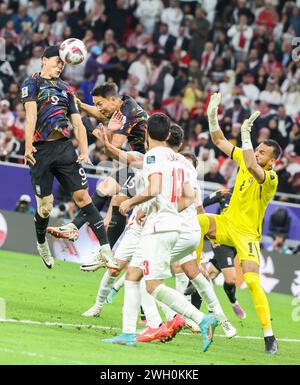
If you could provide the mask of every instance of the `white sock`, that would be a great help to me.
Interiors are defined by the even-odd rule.
[[[136,282],[125,280],[124,289],[124,293],[123,316],[123,333],[136,333],[136,327],[141,300],[140,295],[140,282]]]
[[[116,277],[110,276],[108,270],[107,270],[103,276],[99,286],[98,292],[96,300],[96,304],[101,307],[103,307],[103,305],[107,296],[112,288]]]
[[[126,273],[124,274],[116,281],[115,282],[113,286],[113,289],[116,289],[114,290],[119,291],[124,285]]]
[[[205,315],[194,307],[185,297],[174,289],[168,287],[161,283],[152,293],[155,298],[171,308],[174,311],[183,317],[190,318],[199,325],[203,319]]]
[[[273,330],[271,329],[267,330],[265,330],[263,331],[264,335],[264,337],[270,337],[274,335]]]
[[[163,303],[159,301],[157,301],[157,302],[161,308],[163,312],[164,313],[167,320],[168,321],[173,319],[177,313],[175,312],[166,305]]]
[[[187,287],[189,282],[189,278],[187,277],[185,273],[177,273],[179,274],[175,274],[175,281],[176,285],[175,287],[177,291],[184,295],[184,292]]]
[[[201,297],[207,304],[209,311],[211,311],[217,316],[220,321],[221,322],[222,322],[228,319],[227,318],[224,313],[215,293],[213,287],[207,279],[200,273],[199,272],[198,276],[191,280],[191,281]]]
[[[141,304],[147,321],[147,326],[151,327],[152,328],[157,328],[163,322],[158,311],[155,299],[147,292],[144,278],[143,278],[140,283],[141,300]]]

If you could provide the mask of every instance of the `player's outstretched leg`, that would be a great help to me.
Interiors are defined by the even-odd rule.
[[[121,334],[115,337],[108,339],[101,340],[106,343],[119,344],[129,346],[137,346],[136,335],[136,327],[138,316],[139,308],[141,303],[140,292],[140,281],[131,281],[126,279],[124,286],[124,293],[123,316],[123,329]],[[142,271],[140,273],[142,276]]]
[[[142,279],[140,283],[141,303],[145,316],[147,320],[147,327],[137,338],[137,342],[151,342],[155,340],[161,342],[170,341],[174,336],[168,329],[168,327],[164,324],[158,311],[156,302],[154,298],[147,292],[144,279]]]
[[[100,283],[99,288],[97,295],[95,304],[89,309],[82,314],[82,316],[87,317],[99,317],[103,308],[107,295],[111,289],[113,285],[118,274],[118,272],[114,270],[107,270],[104,274]]]
[[[169,307],[175,312],[179,314],[185,318],[191,319],[198,324],[201,334],[203,344],[202,349],[203,352],[206,352],[210,345],[212,344],[215,327],[217,326],[218,322],[215,316],[211,315],[206,315],[201,312],[194,307],[182,294],[171,288],[166,286],[162,283],[157,286],[154,283],[153,287],[147,280],[147,290],[153,295],[155,299],[163,303]]]
[[[53,195],[51,195],[41,198],[36,196],[37,204],[37,210],[34,217],[35,227],[37,239],[37,249],[40,255],[45,266],[49,269],[54,268],[54,260],[51,253],[48,242],[46,238],[46,231],[49,221],[49,216],[53,206]]]
[[[265,346],[265,352],[269,354],[276,354],[278,351],[278,344],[276,339],[273,333],[272,328],[270,310],[269,303],[266,295],[260,283],[259,274],[255,272],[248,272],[243,274],[244,279],[250,292],[257,314],[263,329],[264,334]]]
[[[108,304],[112,304],[113,301],[120,289],[124,286],[126,273],[119,278],[119,279],[115,281],[114,282],[112,287],[106,298],[106,301],[104,301]]]
[[[55,227],[48,227],[46,231],[56,238],[68,239],[70,241],[75,242],[79,237],[79,231],[82,226],[86,223],[86,218],[83,211],[81,209],[77,215],[75,219],[71,222],[67,224],[61,226]],[[93,204],[94,204],[98,211],[101,211],[105,205],[110,199],[110,197],[103,195],[99,189],[91,196]]]
[[[240,305],[235,295],[236,291],[236,287],[235,283],[231,282],[227,282],[225,276],[225,281],[223,285],[223,288],[229,300],[231,305],[234,312],[237,317],[243,320],[246,319],[246,313]]]

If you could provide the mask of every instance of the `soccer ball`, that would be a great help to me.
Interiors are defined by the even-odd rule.
[[[73,65],[77,65],[81,63],[85,60],[87,54],[87,50],[85,45],[81,40],[74,38],[69,38],[61,43],[59,50],[59,54],[61,59],[67,64]]]

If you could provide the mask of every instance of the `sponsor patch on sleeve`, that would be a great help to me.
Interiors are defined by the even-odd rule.
[[[26,86],[27,87],[23,87],[22,90],[22,97],[24,98],[28,96],[28,87]]]
[[[155,156],[148,156],[147,159],[147,164],[151,164],[155,163]]]

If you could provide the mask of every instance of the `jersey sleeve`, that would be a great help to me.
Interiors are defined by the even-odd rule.
[[[216,203],[220,203],[221,197],[221,190],[217,190],[206,197],[205,198],[203,202],[203,206],[206,207],[212,205]]]
[[[35,101],[37,100],[38,92],[39,91],[36,79],[32,77],[28,78],[22,83],[21,88],[21,101],[24,105],[26,102]]]
[[[274,195],[277,189],[278,181],[278,177],[275,171],[273,170],[268,170],[266,171],[265,172],[265,179],[263,183],[261,184],[265,190],[272,195]]]
[[[128,136],[133,127],[137,124],[138,124],[137,109],[137,105],[136,105],[130,100],[126,100],[121,111],[124,116],[123,125],[122,129],[115,131],[117,132],[114,133]]]
[[[159,154],[150,152],[150,153],[145,155],[144,159],[143,170],[144,177],[147,178],[151,175],[157,173],[161,174],[161,163],[159,160]]]
[[[242,162],[243,160],[243,151],[242,149],[238,147],[234,147],[231,154],[231,158],[238,163],[239,166]]]
[[[77,102],[75,94],[74,94],[73,91],[69,92],[69,98],[68,109],[68,115],[80,113],[77,104]]]
[[[198,207],[203,205],[203,202],[201,196],[201,191],[199,187],[196,187],[196,192],[195,207]]]

